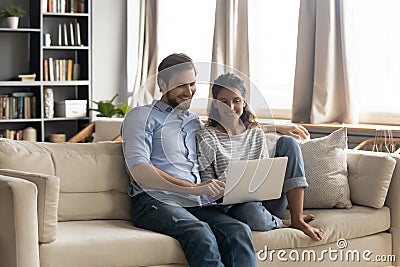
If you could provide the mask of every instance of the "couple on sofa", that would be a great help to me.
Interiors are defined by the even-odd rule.
[[[315,240],[320,240],[323,233],[321,229],[312,227],[307,223],[313,219],[313,215],[303,215],[303,204],[304,188],[308,186],[304,176],[303,162],[298,144],[292,137],[281,137],[276,144],[275,157],[288,156],[288,162],[283,189],[283,193],[280,199],[261,202],[250,202],[226,206],[218,205],[215,201],[223,195],[224,187],[224,173],[229,161],[239,159],[252,159],[268,157],[264,133],[246,101],[247,90],[243,80],[239,76],[232,74],[222,74],[214,82],[212,88],[213,101],[209,113],[209,125],[204,128],[196,114],[188,112],[192,98],[196,90],[196,69],[191,58],[183,54],[173,54],[163,59],[158,68],[157,82],[163,95],[160,100],[156,100],[151,104],[135,108],[126,116],[122,128],[122,135],[125,161],[131,175],[129,193],[132,197],[132,219],[135,226],[172,236],[179,241],[190,266],[256,266],[256,259],[250,230],[265,231],[277,228],[290,226],[301,230]],[[280,128],[284,134],[290,132],[304,136],[309,134],[303,127],[293,125]],[[288,203],[292,220],[280,220]]]

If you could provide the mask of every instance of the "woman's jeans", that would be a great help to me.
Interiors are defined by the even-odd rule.
[[[286,196],[286,192],[294,188],[303,187],[307,187],[308,185],[305,178],[304,171],[304,163],[299,145],[294,138],[287,136],[282,136],[277,140],[274,157],[288,157],[288,161],[284,181],[281,197],[275,200],[269,200],[261,202],[250,202],[232,205],[227,211],[228,214],[250,226],[251,230],[258,231],[266,231],[282,227],[283,225],[281,220],[288,204]]]

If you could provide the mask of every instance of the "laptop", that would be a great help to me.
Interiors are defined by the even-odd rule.
[[[233,204],[254,201],[260,201],[280,198],[282,190],[288,157],[279,157],[277,158],[272,158],[237,161],[233,161],[228,164],[227,175],[225,189],[222,204]]]

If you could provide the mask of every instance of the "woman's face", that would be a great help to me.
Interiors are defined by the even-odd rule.
[[[243,109],[246,104],[239,90],[234,88],[222,88],[219,92],[216,99],[218,100],[215,104],[218,110],[222,120],[230,119],[229,120],[235,119],[239,119],[243,113]]]

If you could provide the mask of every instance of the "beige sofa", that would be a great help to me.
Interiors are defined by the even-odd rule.
[[[126,193],[128,178],[124,165],[121,143],[58,144],[22,142],[0,139],[0,214],[0,266],[4,267],[65,266],[180,266],[186,263],[184,255],[177,241],[170,237],[134,227],[130,220],[130,200]],[[300,231],[288,228],[264,232],[254,232],[253,237],[259,266],[280,266],[284,265],[313,266],[327,265],[336,266],[389,266],[396,263],[389,262],[393,257],[400,258],[400,168],[398,163],[391,181],[385,206],[379,209],[357,205],[350,209],[322,209],[310,211],[317,216],[313,225],[323,228],[325,233],[323,240],[314,242]],[[348,155],[349,176],[357,179],[364,167],[374,167],[369,175],[382,172],[382,168],[400,160],[399,155],[377,154],[349,150]],[[368,199],[369,195],[366,188],[377,185],[365,185],[368,187],[351,187],[351,194]]]

